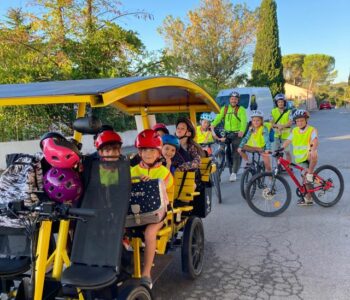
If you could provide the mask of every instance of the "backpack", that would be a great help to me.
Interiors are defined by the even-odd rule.
[[[41,152],[34,155],[30,155],[22,154],[17,156],[15,161],[10,164],[0,177],[0,206],[6,206],[12,202],[24,202],[24,206],[30,206],[40,201],[35,193],[37,191],[42,191],[43,187],[41,160],[43,156]]]
[[[234,113],[235,117],[238,119],[239,123],[241,120],[238,116],[239,105],[236,105],[235,108]],[[225,106],[224,111],[224,121],[226,116],[227,115],[228,107],[229,106]]]

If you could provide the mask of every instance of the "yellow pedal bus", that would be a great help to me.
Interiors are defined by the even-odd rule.
[[[125,230],[125,220],[129,206],[131,183],[128,160],[109,163],[94,160],[91,166],[88,183],[85,187],[80,209],[73,209],[62,205],[58,208],[43,197],[30,212],[22,212],[23,208],[10,210],[18,216],[37,216],[31,247],[33,256],[29,254],[17,256],[10,253],[0,254],[0,276],[2,281],[1,290],[10,299],[152,299],[151,291],[140,283],[142,259],[142,233],[136,229]],[[77,80],[21,84],[0,85],[0,106],[56,104],[77,104],[77,119],[73,126],[75,140],[80,141],[83,134],[92,134],[98,130],[100,123],[90,115],[86,116],[87,110],[110,105],[128,114],[136,116],[139,123],[139,130],[150,128],[155,119],[155,114],[176,112],[188,113],[192,122],[196,125],[196,112],[219,112],[219,107],[207,92],[194,83],[186,79],[175,77],[134,77],[103,79]],[[182,270],[194,279],[202,273],[204,252],[204,234],[202,220],[211,210],[211,184],[204,184],[199,191],[194,190],[195,172],[175,172],[175,187],[173,193],[168,195],[170,202],[164,224],[157,236],[157,253],[152,271],[152,277],[155,282],[172,260],[167,253],[177,245],[181,246]],[[216,172],[215,165],[210,163],[210,158],[203,158],[200,169],[203,182],[209,182],[211,173]],[[117,182],[108,186],[101,184],[101,168],[107,168],[118,177]],[[132,251],[127,253],[130,257],[127,268],[121,263],[125,250],[121,244],[127,233]],[[71,219],[77,219],[71,246],[67,246],[72,234]],[[1,249],[1,236],[14,234],[0,227],[0,251]],[[53,225],[59,221],[59,227],[54,240],[52,231]],[[20,284],[11,285],[15,280],[19,280]]]

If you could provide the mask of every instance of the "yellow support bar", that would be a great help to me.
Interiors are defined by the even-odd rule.
[[[54,264],[53,268],[52,277],[58,280],[61,278],[61,277],[63,266],[64,253],[66,253],[66,250],[67,240],[69,236],[69,223],[71,223],[67,220],[61,220],[60,223],[57,241],[56,248],[56,255],[54,260]]]
[[[79,103],[78,106],[77,114],[76,116],[77,118],[82,117],[85,115],[86,109],[86,103]],[[74,130],[74,134],[73,138],[79,142],[81,142],[82,137],[82,133],[75,131]]]
[[[37,244],[37,258],[36,262],[35,291],[34,300],[42,300],[43,290],[46,271],[46,265],[48,253],[50,239],[52,223],[51,221],[43,221],[40,226],[38,239]]]
[[[141,109],[141,116],[143,124],[143,130],[148,129],[150,128],[148,118],[147,111],[146,113],[145,109]]]
[[[134,272],[133,277],[136,278],[141,278],[141,260],[140,251],[141,245],[142,243],[140,238],[134,238],[136,237],[132,238],[131,243],[133,248]]]

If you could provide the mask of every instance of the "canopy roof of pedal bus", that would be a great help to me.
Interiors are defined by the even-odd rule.
[[[218,112],[219,107],[212,97],[202,88],[193,82],[184,78],[163,76],[155,77],[141,77],[94,79],[40,82],[21,84],[8,84],[0,85],[0,106],[30,105],[37,104],[53,104],[84,103],[88,104],[92,107],[103,107],[111,105],[126,113],[133,115],[138,114],[166,113],[179,112],[203,112],[207,111]]]

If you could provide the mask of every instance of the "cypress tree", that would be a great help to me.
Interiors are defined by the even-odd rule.
[[[259,21],[257,35],[257,40],[253,63],[251,84],[257,86],[269,86],[273,96],[279,93],[284,93],[284,86],[283,69],[281,51],[279,45],[279,34],[276,9],[277,7],[275,0],[262,0],[262,1],[259,11]]]

